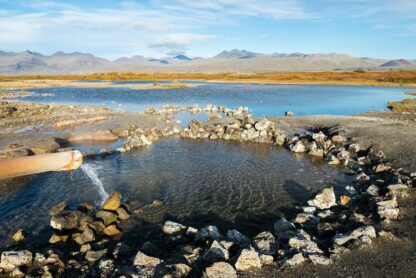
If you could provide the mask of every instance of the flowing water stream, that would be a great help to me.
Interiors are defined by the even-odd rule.
[[[82,171],[88,176],[96,187],[100,197],[100,200],[98,205],[102,205],[108,197],[109,196],[107,192],[105,190],[101,180],[100,179],[96,173],[99,168],[95,167],[88,163],[86,163],[81,166]]]

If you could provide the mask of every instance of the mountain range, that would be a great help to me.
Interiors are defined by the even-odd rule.
[[[211,58],[191,58],[185,55],[178,55],[161,59],[151,58],[142,56],[122,57],[112,61],[89,54],[77,52],[70,53],[58,52],[52,55],[43,55],[39,53],[30,51],[20,52],[8,52],[0,51],[0,75],[58,74],[76,74],[98,72],[259,72],[282,71],[322,71],[353,70],[357,69],[372,70],[416,69],[416,60],[406,60],[402,59],[392,60],[361,57],[355,57],[345,54],[331,53],[315,54],[293,53],[289,54],[281,53],[264,54],[242,50],[234,49],[229,51],[225,50]]]

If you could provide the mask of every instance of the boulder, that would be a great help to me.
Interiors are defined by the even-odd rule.
[[[377,211],[380,217],[389,220],[394,220],[398,219],[399,215],[399,210],[398,206],[397,199],[396,197],[391,198],[393,199],[377,202]]]
[[[85,227],[84,230],[79,236],[75,237],[75,242],[76,242],[80,245],[90,242],[94,241],[95,239],[95,235],[93,230],[88,227]]]
[[[1,257],[0,268],[4,269],[7,272],[13,271],[15,269],[21,266],[27,266],[31,265],[33,257],[31,252],[27,250],[21,250],[19,251],[8,251],[2,252]]]
[[[204,261],[211,263],[217,262],[220,261],[227,261],[229,258],[229,254],[228,250],[223,247],[218,241],[214,240],[210,247],[204,255],[203,257]]]
[[[291,230],[295,230],[295,225],[291,222],[285,219],[286,218],[281,218],[274,223],[274,234],[278,237],[286,232]]]
[[[163,261],[157,258],[145,255],[145,254],[139,251],[136,255],[133,263],[136,268],[138,277],[149,278],[157,276],[156,275],[156,268],[163,263]]]
[[[254,126],[257,131],[260,131],[267,130],[272,127],[273,127],[274,123],[270,121],[264,118],[265,119],[259,120],[261,121],[256,122]]]
[[[185,231],[187,227],[179,223],[174,222],[170,221],[166,221],[162,227],[162,230],[165,234],[170,235],[176,235],[180,234],[184,231]]]
[[[380,191],[379,187],[373,184],[374,185],[370,185],[367,189],[366,192],[371,195],[374,196],[379,196],[379,191]]]
[[[262,254],[270,255],[274,255],[277,251],[279,247],[278,241],[276,239],[272,233],[266,231],[259,234],[254,237],[253,240],[254,247]]]
[[[130,216],[127,211],[123,207],[119,207],[116,211],[118,216],[118,219],[122,220],[126,220],[130,218]]]
[[[62,210],[57,213],[51,217],[50,224],[51,227],[58,230],[67,230],[77,228],[79,225],[80,219],[81,219],[83,215],[81,212],[77,211],[70,211]]]
[[[304,262],[305,262],[305,257],[301,254],[303,253],[296,253],[290,258],[285,261],[284,264],[289,266],[293,266],[301,264]]]
[[[394,184],[388,186],[389,191],[388,195],[394,197],[399,197],[404,198],[409,196],[409,188],[407,185],[403,184]]]
[[[250,243],[250,239],[244,235],[242,234],[238,231],[234,229],[232,230],[228,230],[227,233],[227,239],[232,242],[239,244],[241,247],[241,245],[245,245]]]
[[[239,271],[247,271],[251,269],[260,269],[262,266],[261,261],[259,255],[256,251],[247,249],[243,249],[235,264],[236,269]]]
[[[218,262],[216,263],[215,263],[211,266],[206,268],[204,274],[204,278],[237,278],[237,274],[235,269],[229,264],[224,262]]]
[[[50,239],[49,238],[49,243],[51,244],[55,244],[59,242],[66,242],[68,238],[68,235],[60,235],[53,233]]]
[[[107,253],[107,249],[102,249],[104,250],[94,251],[87,251],[85,258],[86,260],[90,262],[94,262],[98,260],[102,257]]]
[[[316,207],[319,209],[327,209],[336,206],[336,197],[334,191],[335,190],[331,187],[332,188],[325,188],[320,194],[316,195],[315,199],[308,201],[308,205]]]
[[[345,234],[337,234],[334,238],[334,243],[338,245],[343,245],[350,241],[350,240],[354,240],[364,236],[371,238],[375,238],[377,235],[375,230],[373,226],[369,225],[368,225],[356,229],[349,233],[344,235]]]
[[[313,264],[318,265],[327,265],[331,264],[332,260],[329,258],[323,255],[317,254],[312,254],[308,256],[310,260],[311,260]]]
[[[118,192],[112,192],[105,202],[104,203],[102,207],[103,210],[115,211],[120,207],[122,198],[120,193]]]
[[[306,148],[302,141],[301,142],[300,140],[295,143],[291,145],[290,146],[290,150],[293,152],[298,153],[302,153],[306,152]]]
[[[297,236],[289,239],[289,246],[296,250],[301,251],[306,254],[322,254],[323,252],[314,241]]]
[[[105,211],[101,210],[96,213],[96,217],[102,219],[104,223],[105,226],[107,226],[117,221],[117,214],[109,211]]]
[[[203,228],[199,231],[198,231],[195,237],[196,242],[197,241],[214,240],[218,240],[223,237],[222,236],[219,232],[217,227],[215,226],[208,226]]]
[[[260,259],[261,263],[263,266],[268,265],[273,265],[274,263],[274,257],[270,255],[260,254]]]
[[[53,206],[50,210],[49,215],[51,216],[55,215],[61,211],[65,210],[66,208],[67,210],[67,203],[64,201],[61,202]]]
[[[174,265],[175,271],[175,277],[188,277],[192,269],[191,267],[185,264],[181,263]]]
[[[114,224],[107,226],[103,231],[105,234],[112,237],[113,236],[119,235],[121,233],[120,231],[115,224]]]

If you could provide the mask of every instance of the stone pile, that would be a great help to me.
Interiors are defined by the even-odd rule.
[[[174,130],[166,128],[153,128],[144,130],[142,129],[133,127],[129,131],[129,133],[122,147],[117,150],[120,152],[124,152],[131,151],[132,149],[150,145],[155,141],[159,140],[161,137],[165,137],[174,134]]]

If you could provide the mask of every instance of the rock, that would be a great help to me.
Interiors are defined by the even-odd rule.
[[[305,261],[304,255],[303,257],[302,253],[296,253],[296,254],[291,257],[291,258],[286,260],[284,263],[286,265],[293,266],[301,264]]]
[[[370,238],[375,238],[377,235],[375,230],[373,226],[369,225],[368,225],[356,229],[348,234],[344,235],[345,234],[337,234],[334,238],[334,242],[338,245],[343,245],[350,241],[350,240],[354,240],[359,238],[363,236],[366,236]]]
[[[329,258],[323,255],[316,254],[312,254],[308,256],[310,260],[311,260],[313,264],[318,265],[328,265],[332,263],[332,260]]]
[[[310,155],[318,157],[324,157],[324,150],[320,149],[314,149],[316,150],[311,150],[307,153]]]
[[[85,259],[90,262],[94,262],[98,260],[102,257],[107,253],[107,249],[102,249],[104,250],[94,251],[88,251],[86,254]]]
[[[291,111],[287,111],[285,112],[285,116],[291,117],[289,116],[294,116],[294,113]]]
[[[346,206],[350,203],[351,197],[347,196],[348,195],[343,195],[341,196],[340,197],[340,203],[342,206]]]
[[[390,200],[388,200],[377,202],[377,207],[378,205],[377,211],[380,217],[389,220],[394,220],[398,219],[399,215],[399,210],[398,206],[397,199],[398,198],[394,197]]]
[[[314,241],[298,236],[289,239],[289,246],[297,250],[307,254],[322,254],[323,252]]]
[[[229,264],[224,262],[219,262],[215,263],[211,266],[206,268],[204,273],[204,277],[207,278],[237,278],[237,274],[235,269]]]
[[[27,266],[31,265],[33,257],[31,252],[27,250],[21,250],[19,251],[8,251],[2,252],[1,257],[0,268],[4,269],[6,272],[10,272],[17,268],[21,266]]]
[[[282,218],[280,219],[274,223],[274,232],[277,237],[281,237],[280,236],[288,231],[293,230],[295,230],[295,227],[293,223],[289,221],[284,218]]]
[[[331,154],[326,154],[325,157],[325,161],[327,161],[328,165],[340,165],[341,163],[341,161],[335,156]]]
[[[185,233],[187,236],[191,237],[195,237],[198,232],[198,229],[197,229],[193,227],[188,227],[188,228]]]
[[[367,189],[366,192],[371,195],[374,196],[379,196],[379,192],[380,190],[378,186],[374,185],[370,185]]]
[[[54,244],[55,244],[62,241],[62,242],[66,242],[68,238],[68,235],[60,235],[53,233],[50,239],[49,238],[49,243]]]
[[[116,211],[119,207],[121,204],[121,194],[118,192],[112,192],[105,202],[102,207],[103,210]]]
[[[394,184],[388,186],[389,191],[388,195],[394,197],[399,197],[404,198],[409,196],[409,188],[407,185],[403,184]]]
[[[58,230],[68,230],[73,229],[78,227],[81,216],[82,218],[82,213],[78,211],[67,211],[63,210],[65,211],[60,211],[56,214],[51,217],[50,224],[51,227]]]
[[[12,238],[15,242],[19,242],[24,241],[26,237],[24,231],[21,229],[19,229],[19,230],[15,232],[15,233],[12,237]]]
[[[306,150],[306,148],[302,141],[301,142],[300,140],[295,143],[291,145],[290,144],[290,149],[292,152],[299,153],[304,153]]]
[[[195,237],[196,242],[197,241],[214,240],[218,240],[222,237],[218,230],[219,229],[215,226],[208,226],[203,228],[199,231],[198,231]]]
[[[80,253],[85,253],[91,250],[91,245],[88,243],[86,244],[81,245],[80,249]]]
[[[227,239],[232,242],[236,243],[242,246],[250,243],[250,239],[246,237],[246,236],[242,234],[238,231],[234,229],[235,230],[228,230],[227,233]]]
[[[185,231],[187,227],[181,224],[174,222],[170,221],[166,221],[162,227],[162,230],[165,234],[170,235],[176,235],[180,234],[184,231]]]
[[[113,224],[108,226],[104,229],[104,233],[109,236],[115,236],[120,234],[120,230],[118,229],[116,225]]]
[[[390,166],[383,164],[378,164],[378,165],[374,167],[375,174],[376,173],[381,173],[389,171],[391,168]]]
[[[191,271],[192,269],[191,267],[185,264],[181,263],[174,265],[175,269],[175,277],[187,277]]]
[[[273,234],[269,232],[263,232],[253,237],[253,242],[254,246],[260,253],[268,255],[274,255],[277,251],[279,247],[279,245],[277,241]]]
[[[117,214],[114,213],[109,211],[105,211],[101,210],[96,213],[96,217],[102,219],[104,223],[105,226],[107,226],[117,221]]]
[[[210,247],[204,255],[203,257],[204,261],[206,261],[212,263],[220,261],[227,261],[229,258],[229,254],[228,250],[223,247],[218,241],[214,240]]]
[[[118,217],[118,219],[122,220],[126,220],[130,218],[130,216],[126,210],[122,207],[120,207],[116,210]]]
[[[278,135],[277,135],[275,139],[275,143],[280,146],[283,146],[286,140],[286,137],[284,135],[280,134]]]
[[[113,273],[115,267],[114,265],[114,261],[109,259],[105,259],[107,260],[103,260],[99,261],[98,265],[100,272],[101,277],[111,277]]]
[[[257,131],[261,131],[266,130],[273,126],[274,125],[273,122],[270,121],[264,118],[265,119],[259,120],[261,121],[256,122],[254,126]]]
[[[93,230],[88,227],[85,227],[84,231],[78,236],[74,239],[79,245],[82,245],[86,243],[91,242],[95,240],[95,235]]]
[[[123,257],[128,256],[130,252],[130,247],[126,244],[122,242],[118,242],[113,252],[113,256],[117,259]]]
[[[294,222],[299,224],[303,224],[308,222],[309,223],[318,223],[320,219],[312,214],[308,213],[298,213],[296,217],[294,221]]]
[[[335,190],[331,187],[332,188],[325,188],[320,194],[316,195],[315,199],[308,201],[308,205],[316,207],[319,209],[327,209],[336,206],[336,197],[334,191]]]
[[[260,257],[261,264],[264,266],[265,265],[273,265],[274,263],[274,257],[270,255],[261,254],[259,257]]]
[[[55,215],[60,212],[66,209],[67,209],[67,203],[64,201],[61,202],[53,206],[50,210],[49,215],[51,216]]]
[[[239,271],[247,271],[254,268],[260,269],[262,266],[261,261],[259,255],[256,251],[247,249],[243,249],[235,264],[236,269]]]
[[[134,260],[133,264],[136,266],[150,267],[155,268],[163,262],[163,261],[159,259],[154,257],[148,256],[140,251],[139,250],[134,259]]]
[[[33,261],[34,264],[42,265],[46,260],[45,256],[44,255],[40,253],[36,253],[34,258]]]
[[[347,141],[346,138],[340,135],[336,135],[332,137],[331,140],[333,143],[338,144],[342,144],[346,142]]]

